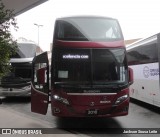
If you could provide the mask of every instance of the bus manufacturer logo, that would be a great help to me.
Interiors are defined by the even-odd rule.
[[[101,104],[110,104],[112,102],[110,101],[104,100],[106,101],[100,101]]]
[[[143,74],[145,78],[148,78],[150,74],[150,70],[148,66],[145,66],[143,69]]]
[[[90,106],[94,106],[96,104],[94,102],[90,102]]]
[[[111,101],[107,99],[108,98],[104,96],[103,98],[104,99],[99,102],[102,104],[107,104],[111,103]]]

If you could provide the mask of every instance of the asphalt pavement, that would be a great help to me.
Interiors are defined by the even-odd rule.
[[[154,107],[153,106],[138,102],[130,103],[129,115],[128,115],[124,117],[106,118],[98,119],[84,118],[68,119],[59,119],[51,115],[51,107],[49,106],[48,110],[47,115],[42,115],[34,113],[31,112],[30,105],[30,100],[22,98],[7,98],[9,99],[4,99],[1,105],[0,106],[0,133],[2,129],[15,128],[25,128],[42,129],[42,130],[47,128],[55,130],[54,134],[32,135],[9,135],[9,137],[15,136],[24,137],[22,136],[31,137],[35,136],[42,137],[40,136],[47,137],[68,137],[75,137],[79,136],[84,137],[84,136],[97,137],[105,137],[110,136],[118,137],[116,136],[130,137],[134,136],[139,137],[151,137],[149,136],[159,137],[159,134],[146,134],[142,135],[138,134],[119,134],[117,135],[107,134],[108,132],[103,130],[103,134],[101,128],[103,129],[114,128],[148,128],[152,128],[156,129],[160,127],[160,120],[159,118],[160,110]],[[6,136],[0,134],[0,137],[4,137]],[[93,131],[93,127],[95,127],[95,131]],[[83,128],[88,130],[80,130],[83,129]]]
[[[30,118],[32,117],[27,117],[27,116],[13,110],[6,108],[0,106],[0,134],[1,132],[0,137],[2,136],[3,137],[8,135],[10,137],[14,137],[18,136],[19,137],[23,135],[24,136],[31,137],[35,136],[42,137],[40,136],[47,137],[60,137],[65,135],[65,137],[76,137],[79,135],[72,134],[67,132],[60,129],[54,129],[52,130],[56,130],[57,134],[42,134],[41,136],[41,129],[52,128],[47,122],[45,122],[42,120],[37,121],[37,120]],[[6,133],[7,132],[6,129],[10,132]],[[8,134],[13,133],[10,135]],[[12,129],[11,130],[11,131],[8,130]],[[26,131],[27,128],[27,132],[24,131]],[[34,135],[37,134],[39,135]],[[20,131],[19,129],[20,127]],[[25,130],[23,130],[24,128]],[[2,133],[3,131],[3,135]],[[14,129],[16,130],[13,130]]]

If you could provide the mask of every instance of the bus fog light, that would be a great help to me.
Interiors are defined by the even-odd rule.
[[[57,96],[59,95],[54,95],[53,98],[58,101],[59,101],[64,104],[69,105],[69,101],[67,99]]]
[[[128,98],[128,95],[124,95],[120,97],[116,100],[115,104],[118,105],[119,104]]]
[[[54,113],[60,113],[60,109],[59,108],[55,108],[54,106],[53,111],[54,109]]]

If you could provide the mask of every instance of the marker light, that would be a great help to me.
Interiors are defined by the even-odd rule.
[[[54,95],[53,98],[58,101],[59,101],[64,104],[69,105],[69,101],[67,99],[57,96],[59,95]]]
[[[124,95],[118,98],[115,103],[117,106],[119,104],[128,98],[128,97],[127,93],[126,95]]]

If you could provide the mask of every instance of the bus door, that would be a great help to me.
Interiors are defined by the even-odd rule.
[[[31,90],[31,111],[37,113],[44,114],[44,116],[47,112],[49,100],[49,64],[48,59],[47,52],[45,52],[37,56],[33,59],[32,66],[32,73]]]

